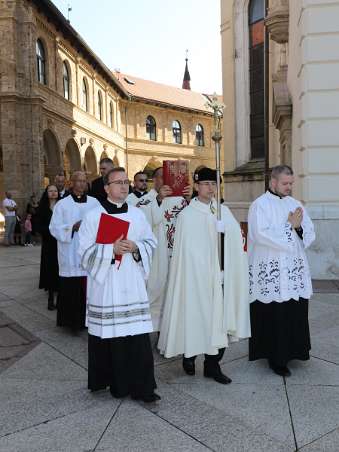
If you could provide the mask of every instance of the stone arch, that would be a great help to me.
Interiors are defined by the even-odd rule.
[[[156,157],[152,157],[147,163],[143,170],[147,175],[148,179],[151,179],[153,175],[154,170],[160,167],[162,167],[163,163],[155,158]]]
[[[109,158],[109,157],[106,151],[103,151],[100,157],[100,161],[105,158]]]
[[[64,154],[64,168],[66,175],[66,179],[70,179],[71,174],[75,171],[77,171],[81,170],[81,160],[79,148],[75,140],[71,139],[67,142]]]
[[[93,180],[94,179],[98,176],[97,162],[95,153],[92,147],[93,146],[88,146],[85,152],[84,159],[84,169],[86,172],[89,181]]]
[[[55,176],[62,168],[62,164],[60,150],[59,146],[58,141],[55,135],[50,129],[46,129],[43,133],[43,146],[44,152],[43,156],[44,166],[44,176],[45,182],[49,183],[53,181]]]

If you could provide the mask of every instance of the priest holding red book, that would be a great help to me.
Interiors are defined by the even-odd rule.
[[[156,246],[156,240],[142,210],[125,203],[129,190],[129,182],[125,170],[119,167],[110,170],[103,180],[108,199],[101,202],[101,206],[88,213],[81,225],[79,232],[80,245],[79,249],[82,265],[88,275],[86,323],[88,327],[88,388],[93,391],[109,388],[113,397],[120,398],[130,395],[133,399],[154,402],[160,398],[155,392],[154,365],[149,333],[153,331],[150,309],[145,282],[149,274],[153,252]]]
[[[152,267],[147,284],[147,289],[151,305],[153,326],[156,331],[160,330],[161,317],[164,305],[170,260],[172,255],[176,227],[176,223],[178,216],[187,205],[191,198],[192,192],[192,188],[189,184],[189,162],[184,160],[175,160],[173,161],[164,161],[164,166],[156,169],[153,174],[153,182],[156,195],[147,205],[141,206],[151,226],[158,243],[154,258]]]

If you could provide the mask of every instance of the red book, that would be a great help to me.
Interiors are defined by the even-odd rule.
[[[248,223],[246,222],[240,222],[241,231],[243,238],[243,248],[246,253],[247,251],[247,247],[248,229]]]
[[[185,160],[165,160],[163,163],[163,173],[164,185],[168,185],[172,190],[173,192],[171,196],[182,196],[184,188],[189,185],[189,161]]]
[[[97,233],[96,243],[103,244],[112,244],[116,242],[123,235],[123,239],[127,239],[128,232],[129,228],[129,222],[109,215],[102,212]],[[123,256],[119,255],[115,255],[115,260],[121,262]]]

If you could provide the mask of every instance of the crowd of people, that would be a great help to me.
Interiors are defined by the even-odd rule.
[[[133,399],[154,402],[161,398],[156,392],[153,356],[149,333],[158,332],[157,350],[167,358],[182,355],[182,369],[187,375],[194,376],[196,356],[205,355],[203,375],[221,384],[229,384],[233,380],[223,372],[220,363],[227,347],[241,339],[249,338],[249,360],[267,359],[269,367],[279,376],[290,376],[288,362],[295,359],[308,360],[311,346],[308,319],[308,304],[313,290],[305,250],[315,238],[313,225],[304,207],[291,196],[294,178],[292,169],[285,165],[274,167],[271,174],[270,189],[252,203],[248,217],[248,242],[244,245],[244,232],[226,205],[221,205],[221,220],[217,220],[216,190],[217,174],[215,170],[203,167],[194,173],[192,184],[184,188],[182,196],[172,196],[172,188],[164,184],[162,167],[153,172],[152,188],[148,192],[147,175],[142,171],[135,174],[132,188],[124,167],[114,167],[112,160],[105,158],[100,163],[101,176],[88,185],[85,172],[78,171],[72,174],[69,192],[65,188],[64,174],[57,175],[53,184],[46,188],[38,205],[32,198],[25,222],[29,222],[26,232],[39,231],[42,243],[39,287],[48,291],[48,309],[57,309],[57,325],[76,333],[87,326],[88,332],[88,388],[93,391],[109,388],[113,397],[121,398],[130,395]],[[6,240],[9,244],[15,229],[16,204],[8,192],[4,203],[6,223]]]

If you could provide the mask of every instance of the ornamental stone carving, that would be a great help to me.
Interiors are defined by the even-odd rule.
[[[288,42],[289,36],[289,0],[273,0],[272,5],[269,9],[265,24],[269,32],[271,39],[279,44],[283,44]]]
[[[287,66],[285,65],[280,67],[277,73],[273,75],[272,79],[273,91],[273,123],[280,133],[280,159],[281,163],[291,165],[291,147],[292,125],[292,103],[287,84]]]

